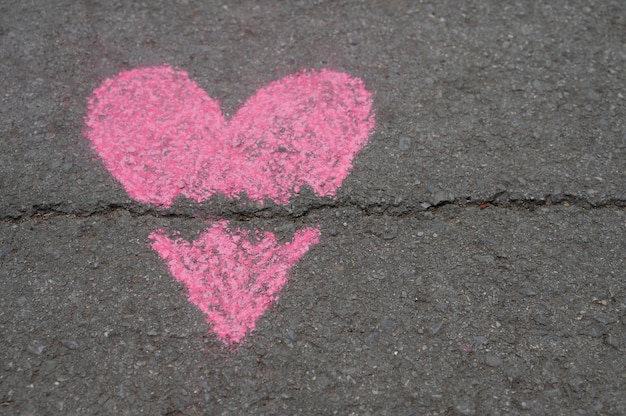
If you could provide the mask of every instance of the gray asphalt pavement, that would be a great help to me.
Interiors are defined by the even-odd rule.
[[[625,415],[626,409],[626,4],[622,1],[341,1],[162,1],[3,1],[0,7],[0,415],[95,414],[204,415],[275,414],[410,415]],[[109,173],[83,133],[88,97],[103,81],[127,69],[167,64],[183,69],[231,116],[257,89],[300,70],[327,68],[361,78],[372,95],[378,125],[335,198],[320,198],[306,188],[286,206],[213,198],[201,205],[182,198],[167,209],[136,203]],[[149,245],[148,234],[159,228],[178,231],[189,240],[219,217],[237,226],[274,231],[284,242],[305,226],[320,226],[321,240],[296,264],[278,302],[268,309],[239,349],[225,347]]]

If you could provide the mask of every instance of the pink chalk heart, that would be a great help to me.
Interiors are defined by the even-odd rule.
[[[272,303],[287,280],[288,273],[293,264],[303,256],[310,247],[318,243],[319,230],[314,228],[306,228],[296,232],[293,241],[280,245],[272,232],[256,232],[252,237],[246,230],[229,231],[227,221],[221,221],[214,224],[200,235],[198,239],[191,243],[179,238],[173,240],[167,237],[164,230],[159,230],[151,234],[152,247],[167,264],[175,279],[183,283],[187,288],[190,302],[194,304],[205,314],[215,333],[226,343],[239,343],[245,335],[254,329],[256,321]]]
[[[105,166],[124,187],[130,196],[138,201],[163,206],[170,206],[178,195],[201,202],[218,193],[234,199],[245,193],[252,200],[272,199],[277,203],[286,204],[289,198],[307,183],[318,196],[334,196],[351,169],[353,158],[366,143],[375,125],[370,93],[365,88],[361,80],[342,73],[327,70],[302,72],[271,83],[249,99],[229,121],[224,119],[218,102],[210,97],[183,71],[165,66],[130,70],[105,81],[93,93],[89,101],[85,133],[104,161]]]
[[[260,90],[245,103],[229,121],[224,119],[217,101],[211,98],[183,71],[164,66],[127,71],[103,82],[89,99],[85,133],[111,173],[136,201],[169,207],[179,195],[201,202],[218,193],[234,199],[244,195],[253,200],[273,199],[276,203],[284,204],[306,184],[319,196],[334,196],[351,169],[353,158],[366,143],[375,125],[371,96],[360,79],[328,70],[302,72],[272,83]],[[272,233],[258,232],[253,236],[242,230],[229,231],[227,222],[221,221],[214,224],[191,243],[178,238],[172,241],[162,229],[151,234],[152,248],[167,262],[170,272],[187,287],[190,301],[204,312],[215,333],[226,343],[237,343],[254,328],[257,320],[275,299],[287,280],[289,269],[319,240],[319,229],[307,228],[296,232],[292,242],[280,245]]]

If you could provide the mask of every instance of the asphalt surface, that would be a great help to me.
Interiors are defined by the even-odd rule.
[[[136,2],[1,1],[0,8],[0,415],[148,414],[153,415],[253,414],[456,415],[626,415],[626,6],[623,1],[480,1],[210,2],[204,1]],[[306,189],[286,206],[248,203],[216,197],[201,205],[183,199],[167,210],[135,203],[107,171],[83,134],[88,96],[104,80],[130,68],[165,64],[182,68],[231,115],[260,87],[304,68],[327,68],[360,77],[374,96],[377,126],[368,146],[361,151],[336,198],[319,198]],[[179,231],[190,240],[217,217],[246,228],[271,230],[287,242],[303,226],[319,225],[322,239],[298,263],[279,301],[264,314],[252,335],[236,350],[224,346],[148,244],[148,235],[159,227]]]

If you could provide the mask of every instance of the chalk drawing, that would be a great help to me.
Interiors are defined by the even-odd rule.
[[[334,196],[351,169],[354,157],[366,143],[375,126],[370,94],[360,79],[328,70],[304,71],[271,83],[251,97],[229,121],[224,119],[218,102],[210,97],[183,71],[166,66],[125,71],[103,82],[89,98],[85,134],[111,174],[120,182],[131,197],[140,202],[169,208],[179,196],[202,202],[219,193],[235,200],[244,196],[255,201],[269,199],[283,205],[306,184],[319,196]],[[151,246],[166,263],[172,275],[186,286],[190,300],[205,314],[214,332],[227,344],[240,342],[255,326],[255,322],[272,303],[287,280],[289,270],[319,239],[319,228],[307,228],[297,231],[292,242],[280,245],[273,234],[262,230],[252,235],[240,229],[230,230],[226,221],[218,221],[205,230],[195,242],[169,238],[163,229],[151,234]]]
[[[187,287],[190,301],[202,311],[212,325],[212,330],[222,339],[229,343],[240,342],[247,332],[253,329],[257,320],[276,298],[278,293],[287,282],[288,271],[309,249],[319,241],[319,229],[307,228],[297,231],[291,242],[280,245],[272,232],[260,232],[252,236],[244,230],[229,231],[227,222],[221,221],[214,224],[200,235],[198,239],[191,243],[179,238],[174,240],[169,239],[162,229],[151,234],[152,247],[167,264],[172,275]]]
[[[137,201],[170,207],[178,194],[202,202],[217,192],[233,199],[244,193],[252,200],[272,199],[283,205],[306,182],[318,196],[333,196],[349,172],[353,158],[366,142],[374,126],[370,94],[359,79],[328,70],[303,72],[272,83],[259,91],[244,104],[230,120],[224,120],[218,102],[207,95],[185,72],[166,66],[131,70],[106,81],[94,91],[88,105],[87,134],[108,169],[125,188],[129,195]]]

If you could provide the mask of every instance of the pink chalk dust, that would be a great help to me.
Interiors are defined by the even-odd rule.
[[[164,66],[129,70],[105,81],[89,98],[85,133],[111,173],[121,182],[130,196],[138,201],[163,206],[170,206],[179,194],[200,202],[218,193],[234,199],[245,193],[252,200],[272,199],[277,203],[286,204],[290,196],[298,192],[303,184],[308,184],[318,196],[333,196],[351,169],[353,158],[366,143],[375,125],[370,93],[365,88],[361,80],[342,73],[327,70],[302,72],[271,83],[251,97],[229,121],[224,119],[218,102],[207,95],[184,71]]]
[[[371,97],[360,79],[328,70],[302,72],[271,83],[251,97],[229,121],[224,119],[218,102],[207,95],[184,71],[164,66],[130,70],[104,81],[89,98],[85,133],[111,173],[124,187],[130,196],[139,202],[169,207],[179,195],[201,202],[218,193],[230,198],[246,197],[258,201],[268,198],[283,205],[306,184],[319,196],[334,196],[351,169],[353,158],[366,143],[375,126]],[[241,229],[229,230],[227,221],[219,221],[210,226],[193,242],[169,238],[164,230],[158,230],[150,235],[152,247],[167,264],[172,275],[186,286],[190,301],[204,313],[214,332],[227,344],[238,343],[254,328],[257,320],[271,304],[287,281],[289,270],[319,239],[319,228],[307,228],[297,231],[291,242],[280,245],[272,233],[260,231],[252,235]]]
[[[314,228],[306,228],[296,232],[291,242],[280,245],[272,232],[261,232],[251,235],[245,230],[228,230],[228,222],[221,221],[215,223],[191,243],[179,238],[173,240],[167,237],[165,231],[159,230],[151,234],[152,247],[167,264],[170,271],[177,281],[182,282],[187,288],[190,302],[197,306],[206,316],[207,321],[212,325],[212,331],[227,343],[239,343],[245,335],[254,329],[257,320],[276,299],[278,294],[287,281],[289,270],[308,250],[319,241],[319,230]]]

